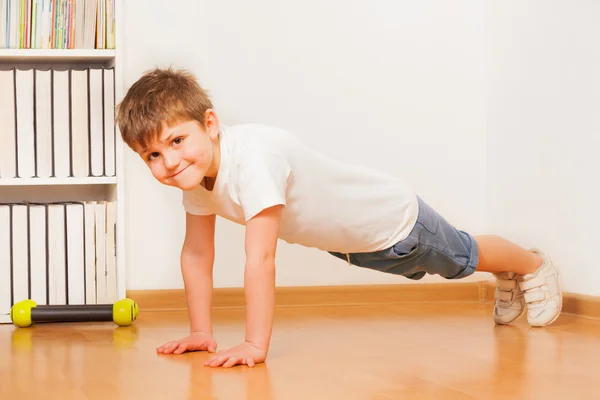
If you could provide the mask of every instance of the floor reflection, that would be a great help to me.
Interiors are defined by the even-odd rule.
[[[213,399],[268,400],[274,399],[270,372],[268,362],[259,364],[252,368],[240,365],[230,368],[213,368],[204,366],[204,362],[213,355],[205,352],[194,352],[181,355],[161,355],[160,357],[166,360],[170,363],[188,366],[188,399],[198,400]]]

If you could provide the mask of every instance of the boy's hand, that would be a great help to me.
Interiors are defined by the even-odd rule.
[[[167,343],[157,348],[157,353],[164,354],[181,354],[187,351],[203,351],[216,352],[217,344],[212,335],[202,332],[194,332],[189,336],[180,340],[167,342]]]
[[[215,367],[219,366],[230,367],[240,364],[245,364],[252,368],[256,364],[264,362],[266,358],[267,351],[259,348],[247,342],[244,343],[228,350],[222,350],[216,354],[203,364],[206,366]]]

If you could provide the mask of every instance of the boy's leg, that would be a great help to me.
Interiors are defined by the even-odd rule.
[[[517,245],[501,237],[492,235],[483,235],[481,236],[475,236],[479,249],[479,263],[477,269],[478,271],[495,273],[508,272],[513,272],[522,275],[533,273],[539,269],[543,262],[542,257],[535,253],[524,249]]]
[[[498,287],[496,293],[495,321],[499,323],[507,323],[517,318],[520,314],[525,303],[527,303],[528,313],[528,322],[533,326],[545,326],[557,319],[562,307],[562,297],[557,269],[550,258],[539,250],[526,250],[507,240],[497,236],[489,235],[475,237],[479,250],[479,264],[476,270],[494,273],[498,280]]]

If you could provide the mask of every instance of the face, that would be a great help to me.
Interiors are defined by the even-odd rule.
[[[186,121],[169,127],[165,125],[158,138],[151,143],[146,149],[135,149],[151,171],[153,176],[161,183],[179,188],[183,190],[190,190],[196,188],[206,176],[214,178],[217,174],[219,162],[218,125],[212,120],[208,120],[206,128],[196,121]]]

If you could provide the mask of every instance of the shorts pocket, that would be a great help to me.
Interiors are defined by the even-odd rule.
[[[420,243],[419,244],[418,236],[411,234],[405,239],[401,241],[396,243],[392,248],[395,255],[399,257],[405,257],[410,255],[414,253],[418,248]]]

